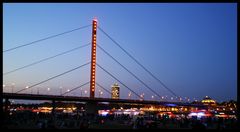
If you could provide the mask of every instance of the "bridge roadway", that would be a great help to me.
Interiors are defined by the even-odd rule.
[[[51,95],[30,94],[25,94],[7,93],[3,93],[2,97],[6,99],[17,99],[34,100],[42,100],[67,101],[71,101],[88,102],[101,102],[118,103],[143,104],[160,105],[169,106],[173,105],[180,106],[188,106],[199,107],[203,107],[203,105],[187,103],[185,102],[175,102],[161,101],[143,100],[139,100],[121,99],[101,98],[91,98],[87,97],[69,96]]]

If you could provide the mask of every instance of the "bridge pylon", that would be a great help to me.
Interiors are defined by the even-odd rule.
[[[95,75],[96,71],[96,43],[97,45],[96,41],[97,25],[97,20],[95,17],[92,22],[92,42],[91,57],[91,68],[90,83],[90,98],[94,98],[95,96],[95,87],[96,73]]]

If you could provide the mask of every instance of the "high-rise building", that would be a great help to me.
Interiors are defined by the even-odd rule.
[[[111,96],[112,94],[112,99],[119,99],[120,94],[120,90],[119,92],[120,88],[119,86],[116,82],[113,86],[112,84],[112,92]]]

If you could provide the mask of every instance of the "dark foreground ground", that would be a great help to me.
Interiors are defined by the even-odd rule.
[[[161,118],[140,117],[142,116],[136,117],[131,117],[126,115],[122,115],[114,116],[115,115],[107,116],[86,116],[88,115],[83,116],[66,114],[60,114],[53,116],[50,114],[45,114],[39,113],[39,114],[28,112],[24,112],[22,113],[14,113],[5,117],[4,119],[3,128],[14,129],[237,129],[237,123],[236,119],[224,119],[218,118],[220,119],[210,118],[204,118],[200,120],[183,118],[182,119],[166,118]]]

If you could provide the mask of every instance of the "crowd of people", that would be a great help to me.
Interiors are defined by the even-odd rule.
[[[23,112],[17,112],[9,114],[9,112],[4,119],[3,127],[8,128],[13,128],[46,129],[91,129],[91,125],[96,124],[100,126],[107,123],[111,122],[115,122],[124,126],[127,128],[138,129],[149,129],[147,128],[154,129],[232,129],[237,128],[237,120],[233,118],[229,119],[219,118],[215,118],[211,117],[198,119],[199,118],[189,118],[185,117],[177,118],[170,118],[166,116],[151,116],[137,115],[133,116],[121,114],[122,115],[114,115],[114,114],[102,116],[98,115],[94,115],[90,116],[85,114],[77,114],[61,113],[53,115],[50,113],[35,113],[28,111]]]
[[[35,113],[26,111],[24,112],[19,112],[13,113],[9,115],[6,118],[6,113],[5,116],[3,124],[3,127],[8,128],[13,128],[40,129],[85,129],[89,128],[89,119],[85,116],[79,117],[81,116],[66,114],[68,113],[57,114],[53,116],[51,113]]]

